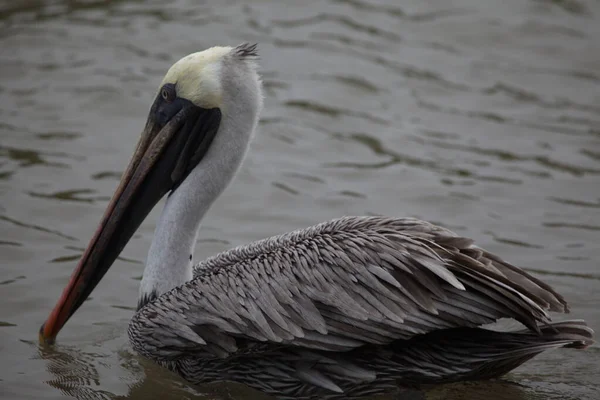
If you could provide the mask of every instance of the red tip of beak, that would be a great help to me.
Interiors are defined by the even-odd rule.
[[[69,282],[46,321],[40,328],[39,335],[39,342],[45,344],[53,344],[57,335],[70,316],[76,299],[79,296],[81,287],[80,283],[82,282],[81,275],[82,266],[84,258],[81,259],[79,264]]]

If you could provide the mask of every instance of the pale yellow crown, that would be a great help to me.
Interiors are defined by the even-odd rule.
[[[223,98],[221,80],[221,70],[223,57],[231,52],[232,47],[213,47],[206,50],[188,55],[184,57],[171,66],[163,80],[161,86],[168,83],[175,84],[178,97],[186,99],[198,106],[204,108],[221,108]]]

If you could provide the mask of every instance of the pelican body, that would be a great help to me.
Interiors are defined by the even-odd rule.
[[[380,217],[346,217],[232,249],[193,266],[192,257],[201,219],[233,178],[248,149],[262,109],[262,92],[256,64],[256,45],[243,44],[236,47],[216,47],[184,57],[169,69],[158,91],[134,155],[98,227],[57,304],[40,330],[40,340],[49,344],[102,278],[149,212],[163,196],[168,195],[153,238],[140,287],[138,309],[129,326],[128,333],[133,349],[196,384],[217,381],[238,381],[280,399],[348,399],[390,391],[397,387],[499,377],[546,349],[562,347],[584,348],[593,343],[593,331],[582,321],[551,322],[548,311],[569,312],[566,301],[545,283],[446,229],[416,219]],[[520,331],[491,331],[481,326],[509,317],[526,326]]]

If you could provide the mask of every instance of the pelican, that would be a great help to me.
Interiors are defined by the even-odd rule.
[[[562,347],[584,348],[593,343],[593,331],[581,320],[551,322],[549,311],[569,312],[564,298],[543,282],[445,228],[415,219],[374,216],[341,218],[229,250],[193,266],[191,261],[201,220],[239,169],[256,129],[263,103],[260,77],[257,72],[257,45],[242,44],[236,47],[215,47],[183,57],[169,69],[159,88],[137,147],[98,227],[54,309],[40,329],[40,341],[49,344],[100,281],[150,211],[163,196],[168,195],[157,224],[140,285],[138,308],[127,329],[134,350],[195,384],[218,381],[237,381],[280,399],[350,399],[390,391],[396,388],[499,377],[545,350]],[[487,330],[487,324],[509,317],[525,326],[519,331]]]

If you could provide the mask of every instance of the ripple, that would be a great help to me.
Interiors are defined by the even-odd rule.
[[[378,5],[363,1],[357,0],[334,0],[334,2],[348,5],[358,10],[364,11],[377,12],[383,13],[402,18],[405,18],[407,15],[402,8],[395,6],[382,5]]]
[[[332,79],[341,83],[347,86],[361,90],[367,92],[374,93],[378,93],[380,90],[376,85],[370,82],[365,78],[361,76],[352,76],[330,75],[317,75],[319,74],[311,76],[316,79],[328,81]]]
[[[356,133],[350,135],[346,137],[366,146],[368,148],[374,153],[378,155],[382,155],[395,157],[398,155],[391,150],[384,146],[383,142],[375,137],[368,134],[360,133]]]
[[[173,57],[171,54],[162,51],[154,52],[139,46],[137,46],[131,43],[126,43],[122,45],[123,49],[136,55],[141,58],[153,59],[165,62],[172,61]]]
[[[558,261],[559,260],[566,261],[589,261],[590,259],[589,257],[577,256],[557,256]]]
[[[12,279],[5,280],[0,282],[0,285],[4,285],[11,284],[23,279],[26,279],[26,276],[22,275],[20,276],[18,276]]]
[[[0,246],[6,246],[21,247],[24,245],[22,244],[17,242],[2,240],[0,240]]]
[[[43,140],[73,140],[82,137],[82,133],[70,132],[47,132],[45,133],[40,133],[35,135],[38,139]]]
[[[85,250],[79,247],[67,245],[68,246],[64,246],[64,250],[75,251],[78,253],[74,254],[56,257],[48,261],[51,263],[70,263],[79,260],[83,254]],[[116,259],[123,262],[139,265],[144,263],[142,261],[125,257],[121,255]]]
[[[600,208],[600,200],[596,202],[588,202],[580,200],[566,198],[554,197],[551,196],[546,198],[549,200],[558,203],[568,205],[572,205],[581,207]]]
[[[450,224],[446,222],[442,221],[434,220],[430,218],[426,218],[422,216],[416,215],[414,216],[412,216],[412,217],[426,221],[430,223],[447,229],[457,233],[463,231],[467,231],[468,227],[461,225]]]
[[[100,95],[117,96],[121,96],[121,88],[117,86],[111,87],[105,84],[101,85],[82,85],[70,87],[64,91],[72,95],[85,95],[90,94],[100,96]],[[145,82],[146,78],[142,76],[131,74],[121,71],[120,77],[121,81],[127,80],[132,81],[136,80]]]
[[[595,231],[600,231],[600,226],[596,225],[565,222],[544,222],[542,225],[549,228],[560,228],[575,229]]]
[[[364,58],[369,58],[376,64],[378,64],[398,73],[408,79],[424,81],[437,84],[439,86],[448,89],[463,91],[470,91],[469,87],[465,85],[453,82],[443,77],[438,73],[426,69],[404,64],[396,61],[389,60],[380,55],[374,56],[363,55]]]
[[[285,106],[289,107],[317,113],[336,118],[343,116],[362,118],[381,125],[388,125],[388,121],[382,118],[376,117],[367,113],[347,110],[307,100],[289,100],[284,103]]]
[[[484,61],[480,61],[476,63],[478,67],[485,69],[494,69],[519,73],[547,74],[559,77],[569,77],[596,83],[600,83],[600,75],[592,71],[573,69],[565,69],[545,67],[538,67],[520,64],[511,59],[511,63],[505,63]]]
[[[600,151],[598,151],[598,152],[587,149],[582,149],[581,148],[580,153],[596,161],[600,161]]]
[[[81,258],[81,254],[75,254],[77,255],[63,256],[57,257],[50,260],[49,262],[52,263],[68,263],[79,260]]]
[[[273,79],[263,79],[262,83],[264,88],[273,89],[287,89],[291,86],[288,83],[281,81]]]
[[[468,90],[468,86],[452,82],[442,77],[440,74],[426,69],[409,66],[397,66],[398,70],[402,72],[402,75],[406,77],[406,78],[431,82],[434,82],[444,87],[453,89],[458,90]]]
[[[382,141],[371,135],[364,133],[357,133],[348,135],[333,135],[338,139],[354,141],[368,148],[376,155],[387,157],[388,160],[380,162],[355,162],[357,161],[346,162],[324,163],[323,166],[327,168],[343,168],[366,169],[381,169],[396,165],[405,165],[432,171],[446,175],[454,176],[462,178],[470,178],[484,180],[493,180],[499,182],[515,184],[521,183],[520,181],[508,178],[489,176],[479,176],[474,172],[464,168],[453,168],[432,160],[419,158],[402,154],[387,148]]]
[[[370,135],[363,133],[358,133],[347,135],[336,135],[337,138],[344,140],[352,140],[370,149],[375,155],[388,157],[387,161],[371,163],[365,162],[346,162],[326,163],[322,164],[326,167],[343,168],[370,169],[379,169],[398,164],[405,164],[411,166],[425,167],[429,169],[439,170],[437,163],[429,160],[424,160],[400,154],[395,152],[390,149],[386,148],[380,140]]]
[[[467,14],[468,10],[464,8],[445,9],[432,11],[428,12],[409,14],[405,12],[400,8],[396,6],[373,4],[364,1],[356,0],[334,0],[334,2],[341,3],[349,5],[358,10],[365,11],[382,13],[402,19],[418,22],[430,22],[442,18],[453,16],[462,16]]]
[[[22,222],[4,215],[0,215],[0,221],[4,221],[20,227],[31,229],[45,233],[47,233],[61,237],[65,239],[72,240],[78,240],[77,238],[64,234],[56,230],[46,228],[38,225]]]
[[[100,171],[102,172],[95,173],[91,175],[91,179],[94,180],[102,180],[106,179],[117,180],[117,181],[121,179],[122,173],[123,172],[111,171]]]
[[[435,139],[450,139],[454,140],[462,138],[459,134],[450,132],[435,131],[429,130],[422,130],[421,129],[420,134],[431,137]]]
[[[270,21],[273,25],[281,28],[288,29],[299,27],[305,27],[319,24],[323,22],[333,22],[339,25],[350,29],[351,31],[364,33],[370,36],[386,39],[390,41],[397,42],[401,40],[401,37],[397,34],[374,26],[361,23],[347,16],[323,13],[317,15],[308,17],[295,19],[275,20]]]
[[[368,148],[375,154],[379,156],[385,156],[389,160],[378,162],[364,162],[346,161],[330,163],[324,163],[323,166],[327,168],[381,169],[400,164],[411,166],[433,171],[444,175],[486,182],[492,182],[515,185],[520,185],[524,183],[523,180],[504,176],[484,174],[480,174],[475,171],[460,167],[451,167],[434,161],[401,154],[385,147],[380,140],[367,134],[352,134],[350,135],[337,135],[338,138],[352,140],[364,145]],[[473,181],[466,181],[458,182],[451,179],[445,178],[440,181],[447,185],[461,184],[462,185],[472,185]],[[502,158],[509,159],[514,158],[501,151],[490,151]],[[487,164],[476,161],[472,163],[477,167]],[[444,144],[438,143],[442,148]],[[417,137],[415,141],[421,141]]]
[[[321,184],[325,183],[325,180],[319,177],[302,173],[290,172],[285,172],[287,173],[283,173],[283,176],[302,179],[307,181],[317,183],[321,183]]]
[[[558,122],[562,124],[577,124],[582,125],[585,127],[590,127],[590,133],[595,134],[600,132],[592,127],[600,125],[599,121],[588,118],[582,117],[577,117],[569,115],[562,115],[554,119]],[[591,111],[585,108],[580,105],[573,107],[584,111]],[[555,107],[561,109],[568,108],[568,106],[563,107]],[[600,110],[594,110],[595,113],[600,113]]]
[[[337,193],[343,196],[357,198],[366,198],[368,197],[364,194],[349,190],[342,190]]]
[[[541,104],[545,104],[540,97],[536,94],[525,90],[520,88],[513,87],[507,84],[500,82],[498,82],[491,87],[484,88],[480,91],[485,94],[490,95],[503,94],[508,95],[512,99],[519,102],[536,103]]]
[[[273,182],[272,185],[273,186],[286,192],[293,195],[297,195],[301,193],[297,190],[283,183],[277,182]]]
[[[213,243],[227,245],[231,245],[231,242],[227,240],[218,238],[204,238],[196,240],[199,243]]]
[[[538,163],[546,167],[564,172],[566,172],[576,176],[581,176],[587,174],[600,174],[600,169],[595,169],[582,167],[566,163],[555,160],[547,156],[533,156],[532,159]]]
[[[564,25],[560,25],[552,23],[546,23],[538,21],[526,21],[519,29],[520,32],[527,35],[538,35],[543,37],[551,34],[565,36],[570,38],[585,39],[587,35],[580,30],[569,27]]]
[[[98,201],[103,202],[110,200],[110,197],[103,196],[89,197],[82,197],[82,195],[87,195],[92,194],[97,192],[91,189],[72,189],[70,190],[59,191],[51,193],[28,192],[26,193],[35,198],[50,199],[64,201],[80,202],[89,203],[94,203]]]
[[[137,311],[137,307],[121,305],[111,305],[109,306],[116,309],[120,309],[123,310],[136,312]]]
[[[263,88],[269,97],[270,96],[276,96],[278,92],[279,91],[283,91],[289,89],[289,84],[286,83],[278,80],[272,79],[263,79],[262,84],[263,82]]]
[[[490,234],[495,241],[499,243],[526,248],[543,249],[544,247],[540,245],[536,244],[534,244],[519,240],[497,236],[497,235],[489,231],[484,233],[489,234]]]
[[[448,193],[449,196],[455,197],[467,200],[478,201],[481,199],[479,198],[481,197],[470,194],[461,192],[457,192],[453,191]]]
[[[549,179],[553,176],[550,172],[542,170],[534,170],[517,166],[511,166],[507,168],[507,169],[511,171],[516,171],[526,176],[541,179]]]
[[[505,177],[505,176],[480,175],[478,175],[474,177],[474,178],[481,181],[493,182],[502,183],[508,184],[519,185],[523,184],[523,181],[519,179]]]
[[[580,1],[576,0],[535,0],[536,2],[543,3],[556,7],[558,7],[571,14],[579,16],[590,15],[590,12],[586,5]]]
[[[575,176],[582,176],[588,174],[596,175],[600,173],[600,169],[588,168],[567,163],[556,160],[546,155],[519,155],[513,152],[506,150],[492,149],[446,142],[436,141],[426,141],[418,137],[413,137],[412,140],[431,146],[446,149],[464,151],[478,155],[483,155],[495,158],[502,161],[515,162],[522,162],[531,161],[549,169],[568,173]],[[543,175],[543,171],[529,171],[530,174],[541,176]]]
[[[538,269],[528,268],[522,268],[528,272],[532,272],[544,275],[557,276],[563,276],[577,278],[587,279],[600,280],[600,275],[595,274],[583,273],[570,272],[558,271],[550,271]]]
[[[47,157],[55,157],[76,159],[77,158],[66,153],[54,152],[54,153],[35,150],[4,146],[0,145],[0,157],[4,157],[16,162],[17,162],[20,167],[47,166],[62,168],[69,168],[68,164],[58,162],[54,162],[47,160]]]
[[[310,34],[310,38],[320,41],[330,41],[340,43],[347,46],[357,47],[359,46],[366,49],[372,50],[376,49],[383,50],[382,46],[376,42],[353,38],[347,35],[342,34],[338,33],[326,33],[316,32]]]

